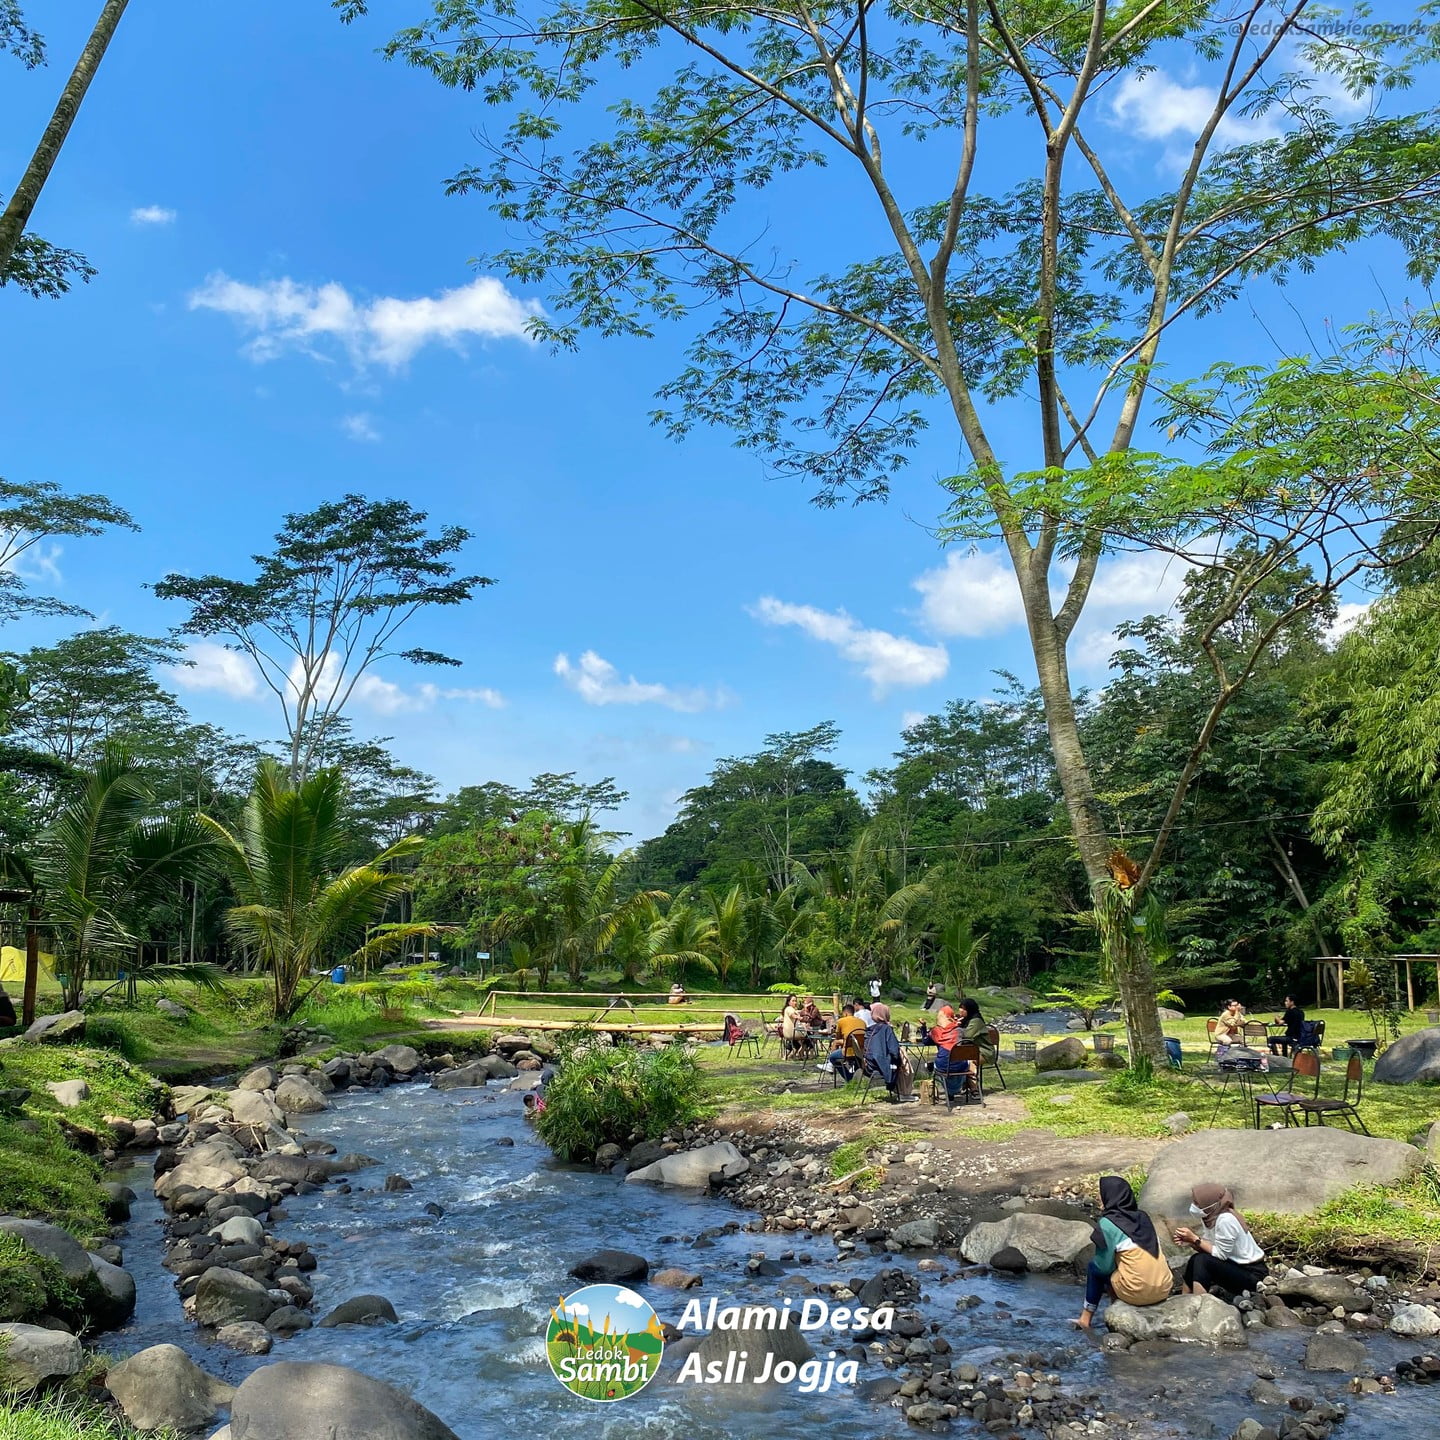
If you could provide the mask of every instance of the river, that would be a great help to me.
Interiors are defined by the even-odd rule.
[[[703,1275],[703,1288],[684,1293],[641,1285],[663,1319],[678,1321],[686,1298],[719,1296],[722,1303],[774,1304],[788,1292],[801,1301],[800,1276],[819,1282],[872,1276],[881,1265],[916,1265],[892,1255],[837,1257],[831,1239],[722,1230],[752,1217],[724,1202],[620,1182],[610,1175],[558,1165],[523,1121],[518,1094],[410,1086],[338,1098],[333,1109],[304,1121],[306,1135],[375,1157],[378,1165],[351,1178],[352,1194],[327,1189],[288,1201],[276,1235],[304,1239],[316,1253],[314,1315],[362,1292],[386,1296],[401,1317],[398,1326],[313,1329],[277,1343],[270,1358],[346,1364],[407,1389],[467,1440],[492,1440],[501,1424],[518,1426],[517,1435],[618,1440],[704,1440],[823,1433],[826,1440],[865,1440],[908,1432],[901,1412],[866,1401],[849,1385],[819,1396],[766,1388],[763,1405],[747,1410],[701,1386],[676,1386],[671,1364],[640,1395],[603,1407],[572,1396],[551,1377],[540,1338],[552,1304],[579,1284],[566,1274],[577,1260],[603,1247],[646,1255],[654,1272],[673,1264]],[[953,1363],[967,1360],[984,1370],[1035,1366],[1062,1373],[1065,1393],[1100,1392],[1113,1413],[1138,1422],[1136,1436],[1225,1437],[1245,1415],[1263,1415],[1247,1395],[1258,1365],[1271,1365],[1283,1387],[1353,1402],[1355,1413],[1339,1434],[1425,1440],[1436,1435],[1434,1394],[1411,1386],[1392,1397],[1347,1398],[1335,1377],[1305,1375],[1298,1365],[1307,1331],[1251,1331],[1252,1349],[1227,1352],[1168,1346],[1162,1355],[1106,1355],[1067,1327],[1081,1297],[1075,1286],[1041,1277],[986,1276],[943,1283],[922,1274],[927,1297],[919,1307],[954,1346]],[[172,1277],[161,1265],[160,1210],[143,1166],[125,1178],[140,1196],[122,1244],[139,1296],[132,1324],[104,1338],[106,1352],[120,1356],[160,1342],[180,1344],[207,1370],[235,1383],[265,1361],[210,1344],[185,1320]],[[1382,1336],[1369,1342],[1376,1364],[1387,1365],[1417,1348]],[[745,1261],[760,1254],[785,1263],[786,1277],[748,1276]],[[390,1172],[407,1176],[414,1190],[387,1194],[379,1188]],[[809,1338],[822,1359],[838,1338],[820,1333]],[[861,1382],[890,1373],[873,1359],[861,1366]],[[957,1313],[955,1299],[968,1292],[983,1303]],[[438,1220],[424,1212],[429,1202],[444,1209]],[[951,1433],[986,1433],[962,1422]],[[703,1230],[712,1245],[691,1248]]]

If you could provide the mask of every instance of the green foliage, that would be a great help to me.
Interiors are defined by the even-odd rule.
[[[1398,1039],[1400,1035],[1402,1012],[1393,992],[1376,971],[1376,965],[1362,958],[1351,958],[1345,965],[1345,984],[1348,995],[1353,1005],[1364,1012],[1371,1025],[1376,1040],[1382,1049],[1389,1040]]]
[[[672,1127],[690,1123],[699,1115],[702,1097],[702,1075],[693,1053],[682,1042],[659,1048],[597,1045],[590,1034],[569,1035],[558,1069],[545,1094],[546,1108],[536,1121],[539,1133],[562,1160],[590,1160],[604,1143],[627,1145],[659,1136]]]
[[[57,1263],[31,1249],[17,1237],[3,1231],[0,1235],[0,1322],[30,1323],[47,1314],[79,1322],[84,1313],[84,1298],[67,1279]]]
[[[21,1123],[12,1117],[0,1116],[0,1213],[45,1219],[86,1237],[103,1229],[105,1222],[99,1187],[101,1176],[96,1160],[72,1147],[57,1120],[42,1114]]]
[[[24,1406],[13,1405],[0,1398],[0,1440],[136,1440],[138,1433],[111,1410],[90,1399],[67,1392],[30,1399]],[[154,1440],[176,1440],[176,1433],[168,1427],[158,1431],[144,1432]]]

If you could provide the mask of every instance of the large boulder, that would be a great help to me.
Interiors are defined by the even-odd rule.
[[[1083,1066],[1088,1053],[1083,1042],[1074,1036],[1069,1036],[1042,1047],[1036,1051],[1035,1066],[1037,1071],[1065,1070]]]
[[[77,1043],[85,1038],[86,1020],[83,1011],[73,1010],[38,1018],[26,1031],[24,1039],[49,1043]]]
[[[1324,1373],[1333,1372],[1355,1374],[1364,1370],[1367,1364],[1367,1354],[1364,1344],[1351,1336],[1317,1331],[1307,1342],[1303,1364],[1307,1371]]]
[[[93,1273],[91,1258],[80,1244],[67,1232],[56,1226],[40,1221],[0,1215],[0,1229],[17,1237],[31,1250],[55,1263],[68,1281],[85,1282]]]
[[[354,1297],[338,1305],[322,1318],[318,1323],[321,1328],[331,1328],[344,1325],[376,1325],[397,1323],[398,1316],[391,1302],[383,1296],[367,1294]]]
[[[105,1384],[132,1425],[141,1430],[173,1429],[180,1431],[196,1430],[212,1420],[221,1406],[229,1404],[235,1392],[232,1387],[202,1371],[178,1346],[163,1343],[141,1351],[109,1370]]]
[[[1440,1334],[1440,1314],[1430,1307],[1410,1302],[1405,1302],[1396,1307],[1388,1326],[1391,1332],[1398,1335],[1415,1338],[1429,1338]]]
[[[397,1074],[409,1076],[414,1074],[420,1070],[422,1062],[420,1055],[413,1047],[401,1044],[394,1044],[385,1047],[367,1057],[370,1061],[384,1064]]]
[[[232,1093],[229,1103],[232,1116],[236,1122],[266,1129],[270,1127],[284,1128],[285,1116],[277,1105],[262,1091],[251,1089],[239,1089]]]
[[[274,1092],[275,1104],[288,1115],[318,1113],[329,1108],[331,1102],[309,1081],[297,1076],[288,1076],[281,1080]]]
[[[195,1318],[198,1323],[217,1328],[240,1322],[264,1322],[282,1303],[269,1293],[264,1285],[247,1275],[221,1267],[210,1267],[200,1277],[195,1294]]]
[[[493,1076],[486,1061],[475,1061],[454,1069],[437,1072],[432,1079],[432,1087],[443,1091],[460,1088],[471,1088],[484,1087]],[[518,1069],[511,1067],[513,1074],[519,1074]]]
[[[1309,1127],[1278,1130],[1204,1130],[1164,1147],[1153,1160],[1138,1203],[1153,1216],[1166,1222],[1186,1223],[1192,1186],[1208,1181],[1231,1187],[1240,1210],[1297,1215],[1312,1213],[1335,1195],[1360,1184],[1391,1184],[1410,1174],[1420,1162],[1420,1152],[1404,1142],[1370,1137],[1331,1127]]]
[[[755,1378],[782,1360],[800,1365],[814,1358],[814,1350],[797,1327],[775,1328],[759,1327],[751,1329],[741,1328],[712,1331],[700,1342],[695,1353],[699,1354],[702,1373],[712,1362],[718,1362],[723,1375],[726,1361],[733,1353],[746,1352],[743,1379],[736,1379],[733,1383],[751,1389]]]
[[[1011,1247],[1024,1256],[1028,1270],[1042,1271],[1065,1266],[1079,1267],[1093,1255],[1092,1226],[1089,1222],[1065,1220],[1048,1214],[1014,1213],[1000,1222],[983,1222],[971,1228],[961,1243],[961,1254],[972,1263],[987,1264],[1001,1251]]]
[[[1390,1044],[1375,1061],[1373,1076],[1375,1082],[1397,1084],[1440,1081],[1440,1027],[1429,1027],[1404,1036]]]
[[[1370,1292],[1339,1275],[1331,1273],[1308,1275],[1300,1271],[1294,1271],[1272,1278],[1272,1290],[1285,1300],[1300,1299],[1332,1310],[1339,1305],[1349,1313],[1367,1312],[1373,1308],[1373,1298]]]
[[[944,1236],[941,1224],[935,1217],[925,1216],[896,1225],[891,1234],[891,1238],[904,1248],[935,1249],[942,1243]]]
[[[259,1065],[246,1072],[237,1083],[235,1088],[240,1091],[257,1092],[274,1089],[278,1079],[275,1069],[268,1065]]]
[[[247,1174],[247,1164],[227,1147],[217,1143],[207,1143],[195,1147],[177,1164],[163,1174],[155,1184],[155,1193],[162,1201],[186,1189],[219,1191],[227,1188]]]
[[[182,1116],[197,1112],[212,1099],[213,1092],[210,1087],[201,1085],[175,1086],[171,1091],[171,1104],[175,1114]]]
[[[1105,1312],[1105,1323],[1111,1331],[1129,1337],[1132,1341],[1164,1340],[1215,1345],[1242,1345],[1246,1343],[1244,1329],[1238,1312],[1214,1295],[1176,1295],[1156,1305],[1139,1307],[1120,1302],[1113,1303]]]
[[[279,1362],[256,1370],[238,1389],[231,1405],[230,1440],[354,1440],[459,1440],[441,1420],[398,1389],[347,1367],[326,1364]]]
[[[732,1142],[719,1141],[702,1147],[665,1156],[653,1163],[631,1172],[626,1177],[627,1183],[650,1183],[689,1189],[707,1189],[714,1179],[729,1180],[749,1171],[749,1162]]]
[[[75,1335],[27,1324],[0,1323],[0,1392],[32,1390],[51,1379],[68,1377],[77,1373],[84,1363],[83,1349]]]
[[[62,1108],[73,1109],[90,1099],[90,1088],[84,1079],[73,1079],[64,1081],[46,1082],[45,1088]]]
[[[606,1249],[594,1253],[578,1262],[570,1271],[570,1275],[588,1284],[604,1283],[615,1284],[644,1282],[649,1272],[648,1262],[642,1257],[626,1252]]]
[[[88,1256],[94,1281],[86,1298],[91,1321],[101,1330],[121,1326],[134,1312],[137,1296],[135,1280],[124,1268],[108,1262],[100,1256],[92,1254]]]

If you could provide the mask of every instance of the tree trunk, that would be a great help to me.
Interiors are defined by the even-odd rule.
[[[1047,575],[1037,575],[1012,552],[1027,617],[1052,752],[1076,844],[1091,889],[1103,945],[1110,958],[1125,1015],[1130,1056],[1147,1055],[1154,1063],[1165,1063],[1163,1035],[1159,1019],[1154,972],[1147,948],[1135,929],[1129,907],[1104,903],[1104,890],[1112,884],[1107,862],[1112,847],[1095,795],[1092,778],[1079,733],[1078,720],[1069,678],[1066,646],[1053,617]]]
[[[0,219],[0,277],[6,273],[32,213],[129,0],[106,0],[91,36],[84,47],[29,164]]]

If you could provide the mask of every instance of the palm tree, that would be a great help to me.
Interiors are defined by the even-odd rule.
[[[137,944],[136,921],[172,893],[176,881],[204,869],[213,844],[206,822],[190,810],[152,816],[153,792],[137,761],[123,747],[111,745],[103,751],[97,766],[38,839],[32,868],[47,919],[54,929],[57,960],[64,973],[64,1005],[78,1009],[93,965],[99,957],[129,958]],[[166,966],[167,978],[207,979],[210,967]]]
[[[934,936],[934,955],[937,967],[944,982],[954,990],[958,998],[963,998],[967,990],[975,987],[979,978],[979,963],[988,942],[988,934],[974,935],[971,923],[967,917],[955,915],[941,925]]]
[[[671,903],[668,913],[653,925],[648,943],[652,966],[678,980],[691,970],[712,975],[717,972],[714,956],[716,952],[716,933],[714,919],[699,906],[693,904],[682,895]]]
[[[709,886],[701,894],[710,911],[715,934],[715,961],[722,984],[727,984],[731,969],[741,962],[748,967],[752,985],[758,988],[764,970],[773,963],[785,929],[784,922],[758,876],[737,883],[725,891]]]
[[[418,835],[402,839],[365,864],[341,865],[340,857],[353,841],[344,812],[345,782],[339,769],[323,770],[294,785],[279,762],[268,758],[261,764],[236,831],[208,817],[201,817],[218,844],[238,902],[227,912],[227,928],[272,976],[276,1018],[289,1018],[302,1002],[301,985],[312,972],[391,953],[416,938],[435,936],[447,927],[431,923],[376,924],[391,903],[410,888],[411,877],[392,868],[393,862],[415,852],[424,842]]]

